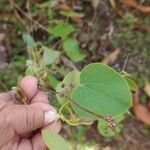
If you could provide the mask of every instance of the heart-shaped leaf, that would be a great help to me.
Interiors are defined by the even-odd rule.
[[[89,65],[88,65],[81,71],[80,78],[80,84],[73,92],[71,96],[72,99],[81,106],[91,111],[100,115],[108,115],[115,116],[126,112],[132,104],[132,100],[131,93],[129,87],[127,83],[121,75],[113,69],[103,64],[98,63],[94,63]],[[78,107],[74,104],[72,104],[73,110],[81,117],[88,119],[95,119],[95,117],[87,112]]]

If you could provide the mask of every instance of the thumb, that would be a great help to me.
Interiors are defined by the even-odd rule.
[[[43,109],[35,106],[29,105],[11,105],[5,108],[5,112],[4,114],[8,122],[10,123],[17,133],[18,134],[23,134],[34,131],[35,130],[53,122],[53,121],[57,119],[58,116],[57,115],[56,111],[52,110],[48,110],[46,111]]]

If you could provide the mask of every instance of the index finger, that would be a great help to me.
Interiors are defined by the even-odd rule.
[[[23,91],[24,93],[27,97],[30,102],[31,100],[34,96],[34,94],[35,96],[38,90],[38,85],[37,87],[38,81],[34,76],[27,76],[23,78],[20,82],[20,87]]]

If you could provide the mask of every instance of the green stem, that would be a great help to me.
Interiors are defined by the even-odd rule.
[[[63,104],[59,110],[59,115],[61,113],[63,109],[67,106],[68,103],[69,105],[68,101],[64,104]]]
[[[105,118],[104,117],[100,115],[85,108],[80,105],[68,96],[64,94],[63,95],[64,97],[68,99],[68,101],[74,104],[81,109],[97,117],[98,118],[104,119],[105,121]],[[59,94],[59,92],[54,91],[50,91],[56,94]]]

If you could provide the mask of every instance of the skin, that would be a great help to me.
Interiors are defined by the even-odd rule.
[[[49,105],[48,100],[48,96],[42,91],[38,90],[37,85],[37,79],[31,76],[25,76],[20,83],[20,87],[24,92],[28,100],[29,105],[23,105],[15,99],[15,93],[16,92],[12,91],[5,93],[0,94],[0,150],[47,150],[46,146],[42,140],[41,131],[46,128],[50,129],[58,133],[60,130],[60,122],[58,121],[53,121],[52,123],[46,122],[44,121],[45,113],[50,110],[55,111],[53,107]]]

